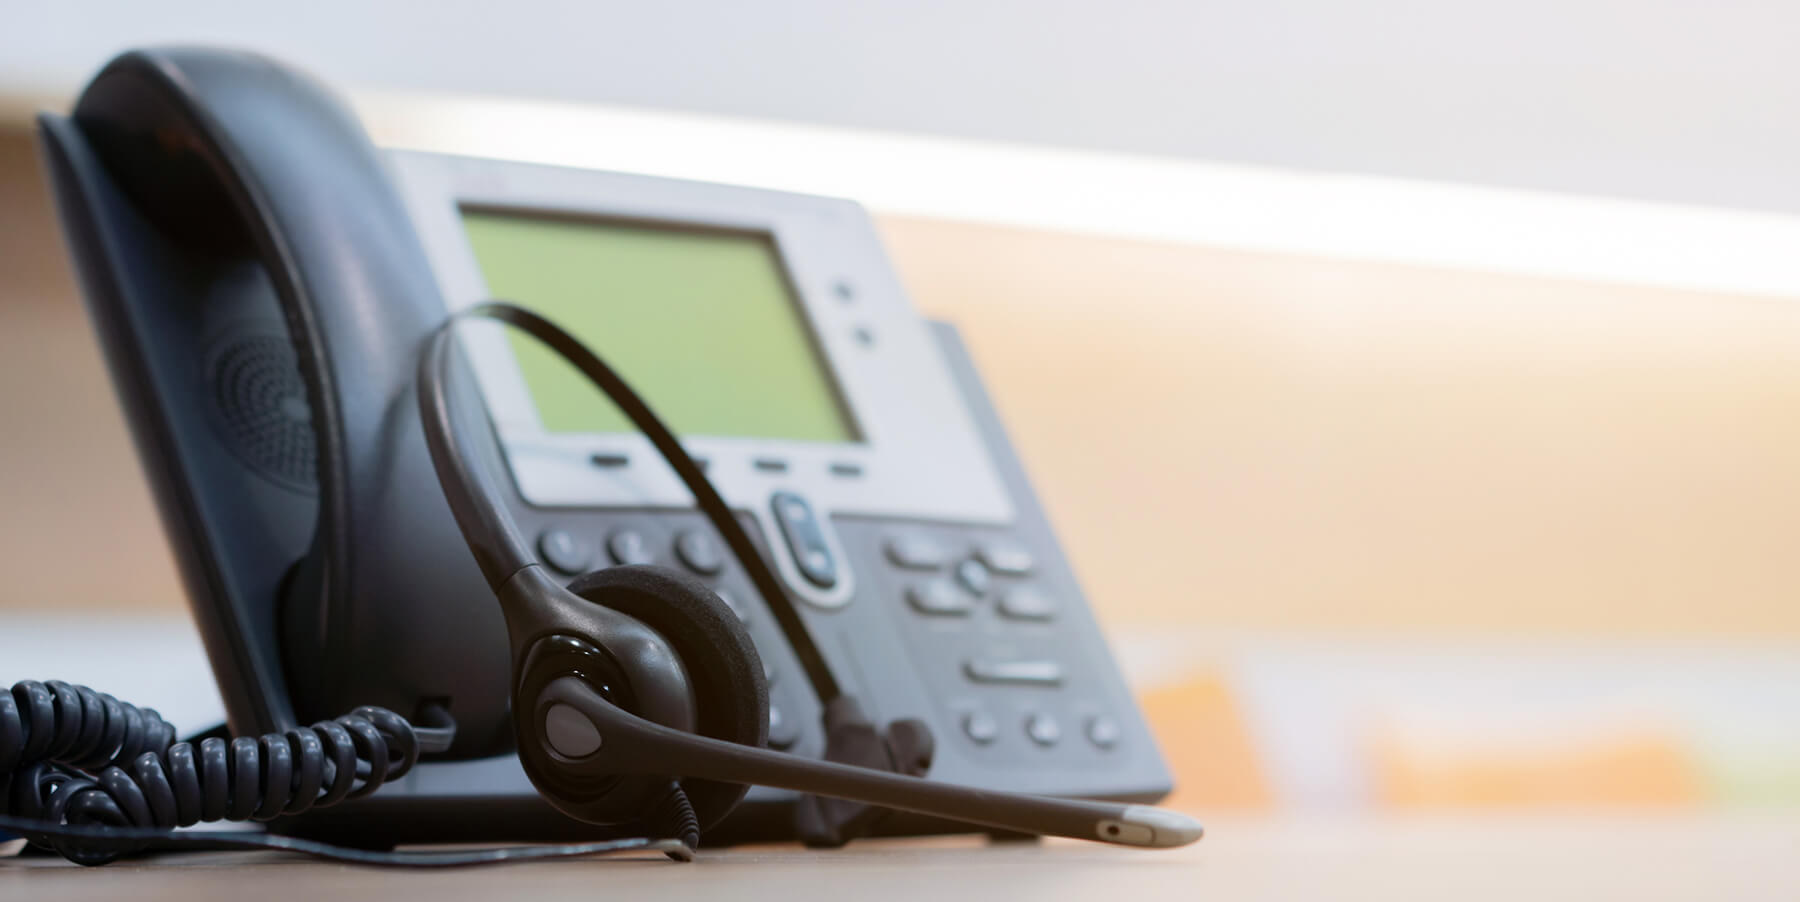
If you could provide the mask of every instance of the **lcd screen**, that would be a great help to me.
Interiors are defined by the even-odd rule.
[[[463,225],[491,296],[519,303],[541,313],[578,337],[626,379],[678,435],[840,442],[861,440],[804,318],[772,239],[764,234],[463,209]],[[515,330],[508,338],[544,428],[554,433],[607,433],[636,431],[622,413],[557,355]]]

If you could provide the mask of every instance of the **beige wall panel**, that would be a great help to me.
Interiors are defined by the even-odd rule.
[[[961,323],[1091,594],[1111,622],[1190,621],[1219,627],[1584,634],[1800,635],[1800,302],[1253,253],[886,217],[882,234],[920,306]]]
[[[1792,553],[1800,507],[1800,302],[1263,254],[884,216],[880,225],[903,277],[926,312],[956,320],[964,330],[1094,599],[1111,623],[1187,622],[1227,628],[1556,634],[1800,635],[1800,556]],[[181,608],[181,591],[65,262],[27,136],[0,134],[0,574],[0,608]]]

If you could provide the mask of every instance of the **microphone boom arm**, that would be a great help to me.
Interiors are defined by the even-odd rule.
[[[548,751],[573,769],[591,768],[598,774],[666,775],[774,787],[855,801],[1012,831],[1052,835],[1138,847],[1165,848],[1190,844],[1201,838],[1204,828],[1188,815],[1156,807],[991,791],[800,757],[686,733],[636,717],[605,700],[583,680],[569,675],[549,682],[532,707]],[[566,756],[558,748],[586,751],[580,758]]]

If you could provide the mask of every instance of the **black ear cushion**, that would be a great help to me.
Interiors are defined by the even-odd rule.
[[[763,747],[767,742],[769,699],[764,667],[749,635],[731,609],[704,584],[682,572],[659,566],[631,565],[590,572],[576,579],[568,588],[581,597],[634,618],[656,631],[673,646],[688,672],[696,700],[696,727],[699,734],[740,744]],[[718,822],[741,800],[748,786],[688,779],[683,784],[703,828]]]

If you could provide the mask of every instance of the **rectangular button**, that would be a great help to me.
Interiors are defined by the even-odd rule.
[[[974,608],[973,600],[944,579],[935,579],[910,585],[906,590],[906,600],[915,610],[923,614],[960,616],[969,614]]]
[[[998,661],[983,659],[969,659],[963,667],[968,678],[979,683],[1048,686],[1059,686],[1063,679],[1063,669],[1058,662],[1051,660],[1018,660]]]
[[[929,571],[943,568],[947,558],[946,552],[942,545],[928,536],[916,533],[903,533],[888,537],[885,546],[885,553],[891,563],[900,568]]]
[[[1030,551],[1024,545],[1008,540],[1002,539],[984,543],[977,549],[977,556],[988,568],[997,573],[1010,576],[1026,576],[1033,570],[1035,563]]]
[[[1057,604],[1041,592],[1030,586],[1016,586],[1007,589],[1000,599],[999,610],[1003,617],[1016,620],[1047,621],[1053,619],[1057,612]]]

